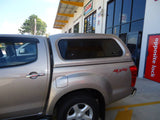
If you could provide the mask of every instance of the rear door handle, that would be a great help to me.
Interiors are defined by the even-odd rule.
[[[45,73],[42,73],[33,72],[29,73],[27,76],[26,74],[26,78],[35,79],[40,76],[45,76]]]

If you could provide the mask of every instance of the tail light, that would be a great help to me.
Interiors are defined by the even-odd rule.
[[[134,87],[136,82],[137,72],[137,67],[135,66],[131,66],[130,69],[132,77],[131,86],[132,87]]]

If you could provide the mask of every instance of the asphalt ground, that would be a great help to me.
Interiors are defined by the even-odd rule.
[[[123,99],[113,103],[108,106],[106,110],[106,119],[104,120],[160,120],[160,83],[155,82],[147,79],[137,78],[136,85],[137,91],[135,95],[133,96],[131,95]]]

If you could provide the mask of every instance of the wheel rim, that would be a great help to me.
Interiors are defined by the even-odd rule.
[[[88,105],[83,103],[79,103],[77,104],[76,104],[70,108],[68,112],[67,113],[67,120],[92,120],[93,116],[93,109]]]

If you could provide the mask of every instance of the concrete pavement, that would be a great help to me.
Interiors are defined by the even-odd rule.
[[[137,92],[134,96],[130,96],[118,101],[111,104],[110,104],[106,110],[106,120],[160,120],[160,83],[155,82],[147,79],[138,78],[136,84]]]

